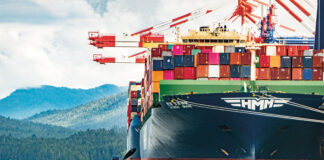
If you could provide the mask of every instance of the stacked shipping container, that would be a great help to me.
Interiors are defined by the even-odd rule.
[[[129,126],[131,121],[135,115],[139,115],[141,118],[141,104],[142,100],[141,97],[143,97],[142,94],[142,82],[130,82],[128,92],[129,92],[128,103],[128,107],[127,118],[128,128]]]
[[[159,84],[160,80],[249,80],[251,75],[251,52],[244,47],[224,46],[206,46],[184,45],[170,45],[162,44],[157,48],[152,48],[145,65],[145,74],[142,83],[142,98],[142,110],[144,115],[148,112],[151,106],[157,107],[159,95]],[[306,46],[262,46],[260,50],[256,54],[256,79],[259,80],[323,80],[323,56],[313,56],[313,51]]]

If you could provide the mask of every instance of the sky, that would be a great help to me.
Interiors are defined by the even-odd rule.
[[[84,89],[91,88],[104,84],[115,84],[119,86],[127,86],[129,81],[134,80],[140,80],[144,74],[144,66],[141,64],[111,64],[101,65],[92,61],[92,55],[96,53],[100,53],[106,56],[112,56],[131,55],[144,49],[116,48],[107,48],[99,50],[93,47],[88,45],[89,42],[87,38],[88,31],[99,31],[102,33],[131,33],[203,7],[217,7],[218,9],[211,14],[181,26],[180,31],[184,34],[190,29],[198,29],[199,26],[206,25],[212,26],[220,22],[224,22],[224,19],[230,17],[236,6],[237,0],[220,1],[212,0],[196,1],[198,0],[0,0],[0,99],[6,97],[16,89],[30,87],[38,87],[42,85],[51,85],[59,87],[82,88]],[[290,17],[288,13],[279,6],[277,13],[279,23],[298,29],[298,35],[310,35],[297,21]],[[174,28],[164,33],[168,40],[175,40]],[[231,29],[240,31],[239,20],[235,23],[227,22]],[[285,30],[277,29],[277,35],[296,35]],[[291,6],[306,22],[314,26],[314,24],[304,16],[295,8]],[[315,10],[312,10],[310,6],[303,2],[301,4],[315,15]],[[256,10],[254,13],[260,15],[260,10]]]

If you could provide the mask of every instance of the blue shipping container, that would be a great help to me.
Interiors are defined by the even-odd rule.
[[[138,112],[138,108],[136,104],[136,106],[134,105],[132,105],[131,108],[131,112]]]
[[[235,65],[231,66],[230,67],[230,77],[233,78],[240,78],[241,76],[241,66]]]
[[[139,96],[136,97],[141,97],[141,91],[137,91],[137,95]]]
[[[194,67],[194,63],[195,59],[194,61],[194,55],[185,55],[184,58],[184,67]]]
[[[236,53],[246,53],[246,51],[245,47],[236,47],[235,50]]]
[[[291,62],[292,64],[291,57],[287,56],[282,56],[281,59],[281,68],[291,68],[292,65]]]
[[[131,102],[132,107],[134,105],[135,106],[136,105],[137,107],[138,103],[138,99],[137,98],[133,98],[132,97]]]
[[[174,58],[171,56],[167,56],[163,57],[163,69],[166,70],[170,70],[174,69]]]
[[[184,56],[180,55],[175,55],[174,58],[174,63],[175,67],[184,67]]]
[[[312,80],[313,78],[313,70],[311,69],[303,69],[303,80]]]
[[[251,67],[249,66],[241,66],[241,78],[250,78],[251,72]]]
[[[303,57],[303,68],[312,68],[313,66],[313,58],[309,56],[305,57]]]
[[[228,53],[220,53],[220,65],[229,65],[230,63],[230,54]]]
[[[153,71],[162,71],[163,69],[163,60],[153,60],[152,64],[153,62],[152,66],[153,64]]]

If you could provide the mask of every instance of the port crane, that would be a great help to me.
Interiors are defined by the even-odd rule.
[[[201,8],[172,19],[147,28],[130,34],[124,34],[120,35],[112,34],[101,34],[97,31],[88,33],[90,44],[100,49],[107,47],[125,47],[142,48],[146,49],[140,52],[123,58],[109,57],[105,57],[101,54],[93,54],[93,60],[101,64],[110,63],[145,63],[145,59],[144,55],[148,50],[150,48],[155,48],[159,45],[168,44],[173,44],[164,41],[165,37],[161,32],[169,29],[174,28],[203,16],[211,13],[220,8],[217,7],[211,7],[209,8]],[[271,0],[268,4],[262,0],[251,0],[252,2],[245,0],[238,0],[238,4],[232,16],[226,19],[228,21],[235,21],[240,17],[242,26],[249,21],[254,24],[258,23],[256,19],[260,20],[260,38],[258,42],[263,43],[276,43],[284,41],[289,44],[290,43],[313,44],[314,40],[313,38],[287,37],[280,37],[278,38],[274,37],[275,25],[280,27],[289,31],[295,32],[297,30],[275,22],[274,17],[276,16],[273,11],[277,8]],[[311,33],[315,35],[315,30],[309,25],[297,14],[293,11],[281,0],[273,0],[278,4],[284,8],[288,13]],[[304,8],[300,3],[295,0],[288,0],[295,6],[314,23],[316,21],[313,15]],[[252,13],[258,8],[258,4],[264,7],[269,7],[269,12],[265,17],[261,17]],[[310,0],[302,0],[312,8],[315,7],[314,3]]]

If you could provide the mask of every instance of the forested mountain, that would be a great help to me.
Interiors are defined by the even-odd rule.
[[[60,138],[64,138],[69,136],[75,133],[76,131],[71,129],[60,127],[35,123],[28,121],[22,120],[18,120],[7,118],[0,116],[0,135],[10,135],[15,138],[30,137],[34,135],[38,137],[42,137],[47,138],[45,137]]]
[[[122,91],[126,91],[126,87],[120,87],[113,85],[107,84],[95,88],[89,89],[74,89],[63,87],[43,86],[36,88],[31,88],[19,89],[15,91],[5,98],[0,100],[0,115],[8,117],[21,119],[26,118],[38,113],[49,110],[62,109],[66,109],[75,107],[96,99],[103,98],[111,95],[116,94]]]
[[[27,119],[28,120],[34,122],[53,125],[71,128],[80,130],[93,129],[104,128],[109,129],[115,126],[119,127],[123,127],[126,125],[127,107],[127,94],[128,93],[124,92],[119,94],[107,97],[92,101],[88,103],[78,106],[74,108],[62,110],[56,110],[44,112],[35,115]]]
[[[126,129],[115,129],[109,130],[99,129],[97,130],[89,130],[77,133],[69,137],[63,139],[47,138],[38,138],[37,136],[33,136],[28,138],[22,138],[18,139],[11,136],[0,136],[0,159],[3,160],[108,160],[112,159],[112,155],[118,155],[120,156],[126,152]]]

